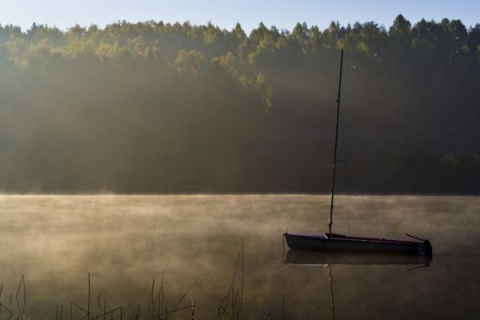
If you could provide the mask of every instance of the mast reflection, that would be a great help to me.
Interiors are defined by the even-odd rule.
[[[432,257],[423,255],[382,254],[375,253],[365,254],[325,252],[289,250],[284,257],[284,263],[287,265],[323,266],[330,265],[409,265],[421,267],[429,267],[432,261]]]

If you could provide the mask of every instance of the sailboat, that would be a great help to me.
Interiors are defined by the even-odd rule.
[[[333,174],[331,190],[330,211],[330,217],[328,225],[328,233],[302,234],[304,233],[284,233],[285,240],[289,248],[293,250],[303,250],[333,252],[350,253],[372,253],[421,255],[432,256],[432,248],[430,241],[406,234],[414,240],[397,240],[380,238],[348,236],[334,233],[332,231],[335,188],[335,179],[337,160],[337,152],[339,121],[340,107],[340,96],[342,80],[343,56],[343,49],[341,50],[338,92],[336,103],[336,116],[335,135],[333,155]]]

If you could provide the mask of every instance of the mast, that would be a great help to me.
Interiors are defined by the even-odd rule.
[[[339,73],[339,78],[338,91],[336,103],[336,116],[335,135],[333,155],[333,163],[332,168],[333,172],[332,179],[331,200],[330,209],[330,217],[328,225],[329,227],[329,235],[333,234],[332,233],[333,215],[334,201],[335,185],[335,181],[337,158],[338,133],[339,124],[340,102],[341,87],[342,79],[343,55],[343,48],[341,51],[341,55]]]

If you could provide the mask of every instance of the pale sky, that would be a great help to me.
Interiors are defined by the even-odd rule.
[[[279,29],[292,30],[297,22],[306,22],[308,26],[316,25],[321,29],[327,28],[331,21],[337,21],[344,26],[358,22],[367,22],[372,21],[384,26],[388,29],[397,15],[401,14],[414,25],[423,18],[428,21],[433,20],[438,22],[444,18],[459,19],[468,27],[474,26],[480,22],[480,0],[474,0],[233,0],[77,0],[0,0],[0,25],[12,24],[21,27],[23,31],[30,29],[33,23],[55,26],[64,31],[76,24],[85,27],[94,24],[102,28],[107,24],[123,20],[134,23],[152,20],[172,23],[190,21],[191,24],[204,25],[209,22],[223,29],[231,30],[238,21],[245,31],[249,32],[262,21],[267,27],[275,26]]]

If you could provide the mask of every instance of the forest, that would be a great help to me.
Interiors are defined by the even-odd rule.
[[[193,25],[188,22],[174,24],[152,21],[134,23],[119,21],[103,27],[76,25],[64,31],[45,25],[33,24],[28,31],[12,25],[0,25],[0,193],[112,193],[135,194],[221,193],[330,193],[334,111],[338,84],[340,49],[345,51],[342,88],[339,156],[344,164],[339,165],[338,192],[392,194],[478,194],[480,186],[480,24],[467,27],[459,20],[421,21],[412,23],[399,14],[389,29],[370,21],[343,26],[334,21],[324,30],[300,22],[289,31],[260,24],[247,35],[239,23],[230,31],[211,25]]]

